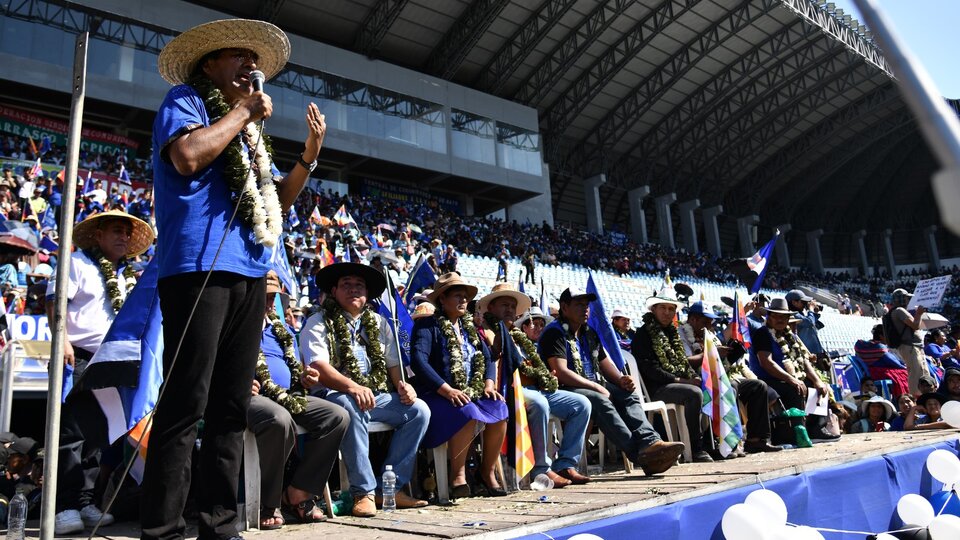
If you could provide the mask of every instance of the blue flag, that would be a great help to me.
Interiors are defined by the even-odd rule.
[[[115,318],[96,353],[72,392],[91,391],[99,404],[108,429],[108,437],[110,444],[124,435],[156,407],[159,391],[163,379],[162,364],[163,341],[162,332],[162,321],[157,285],[159,266],[156,257],[147,267]]]
[[[421,255],[416,264],[408,279],[404,294],[404,305],[407,305],[416,293],[424,289],[432,286],[436,281],[437,277],[433,272],[431,266],[426,262],[426,258]]]
[[[294,278],[294,273],[290,265],[284,245],[284,239],[286,235],[282,235],[273,249],[271,257],[271,264],[280,281],[286,289],[291,298],[297,299],[299,295],[299,287],[296,286],[296,282]]]
[[[128,183],[130,182],[130,178],[128,173],[123,163],[121,163],[120,168],[120,170],[118,176],[120,180]]]
[[[38,246],[41,250],[45,250],[49,253],[57,252],[59,249],[58,243],[48,236],[44,235],[41,239]]]
[[[749,259],[738,261],[734,271],[743,283],[748,286],[748,292],[753,295],[760,289],[774,249],[775,245],[780,233],[778,229],[771,240]]]
[[[41,141],[41,145],[38,152],[42,155],[50,151],[52,146],[50,136],[44,135]]]
[[[56,219],[54,210],[52,205],[48,205],[46,209],[42,215],[40,220],[40,224],[42,228],[56,228]]]
[[[543,313],[549,316],[549,307],[548,303],[549,299],[546,290],[543,277],[541,277],[541,290],[540,307]]]
[[[624,372],[624,366],[625,364],[621,349],[610,319],[607,315],[604,308],[600,294],[595,284],[592,270],[587,281],[586,293],[596,295],[597,299],[590,303],[590,311],[587,323],[597,334],[602,345],[611,359],[621,372]]]
[[[91,192],[95,189],[95,181],[92,176],[92,172],[88,171],[86,179],[84,183],[83,190],[82,194],[85,195]]]
[[[300,226],[300,221],[294,206],[291,206],[288,218],[288,221],[292,229]]]
[[[518,274],[518,286],[517,288],[520,293],[525,293],[523,277],[523,271],[521,270]]]
[[[404,366],[410,366],[410,345],[413,329],[413,321],[399,294],[393,286],[392,280],[388,277],[388,286],[381,296],[378,309],[378,313],[387,320],[390,327],[398,339],[401,359]],[[394,315],[396,315],[396,325],[399,326],[399,332],[394,323]]]

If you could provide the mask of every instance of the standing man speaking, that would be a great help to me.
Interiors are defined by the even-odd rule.
[[[269,142],[262,134],[262,122],[272,115],[271,97],[253,88],[257,69],[269,80],[283,68],[290,54],[290,42],[282,30],[267,22],[233,19],[207,23],[188,30],[167,44],[158,57],[158,72],[175,87],[169,91],[156,116],[153,133],[153,161],[158,242],[160,305],[163,317],[165,391],[156,409],[144,477],[141,517],[143,539],[182,539],[186,528],[182,515],[191,478],[190,456],[196,440],[198,420],[204,419],[198,483],[199,539],[224,540],[238,536],[237,496],[242,444],[265,307],[265,277],[282,228],[282,211],[293,203],[316,164],[326,127],[318,108],[311,102],[306,112],[308,134],[298,163],[283,179],[273,163]]]

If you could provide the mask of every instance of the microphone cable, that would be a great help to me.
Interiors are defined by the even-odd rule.
[[[226,226],[209,269],[206,273],[198,294],[189,313],[182,333],[174,351],[169,370],[165,374],[158,393],[157,402],[146,423],[143,434],[149,433],[154,418],[166,389],[170,374],[176,365],[185,336],[194,316],[202,295],[214,270],[230,229],[237,215],[244,196],[243,190],[237,198],[236,204]],[[144,436],[138,438],[133,454],[127,463],[114,491],[102,511],[100,517],[88,536],[86,540],[92,540],[98,531],[104,517],[110,510],[130,472],[142,445]],[[255,87],[255,91],[262,92],[262,86],[263,74],[257,70],[250,73],[251,85]],[[252,148],[258,147],[262,139],[265,120],[261,119],[259,123],[259,130],[257,140],[253,143]],[[254,166],[254,160],[250,160],[250,165],[247,170],[248,178]],[[260,85],[258,91],[254,82],[259,79]]]

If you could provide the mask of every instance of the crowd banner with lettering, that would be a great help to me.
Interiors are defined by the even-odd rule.
[[[437,194],[421,188],[400,185],[369,179],[363,179],[361,186],[361,195],[391,200],[403,203],[427,204],[435,200],[442,208],[462,215],[460,201],[454,198]]]
[[[912,297],[906,309],[913,309],[920,305],[929,308],[935,307],[941,304],[944,295],[951,282],[952,275],[947,275],[918,281]]]
[[[24,340],[47,341],[51,341],[51,331],[49,326],[47,317],[44,315],[7,315],[7,323],[13,340]]]
[[[52,119],[11,107],[0,105],[0,132],[7,133],[23,137],[31,137],[38,146],[44,136],[48,137],[54,145],[65,146],[69,127],[68,123]],[[139,143],[132,139],[118,135],[90,128],[82,128],[80,150],[96,153],[104,153],[112,155],[119,152],[124,154],[129,158],[133,158],[135,153],[128,150],[135,150],[139,147]]]

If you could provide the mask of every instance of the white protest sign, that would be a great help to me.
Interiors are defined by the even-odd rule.
[[[940,305],[946,290],[949,286],[952,278],[951,274],[923,280],[918,282],[912,297],[907,307],[909,311],[921,305],[927,308],[931,308]]]

